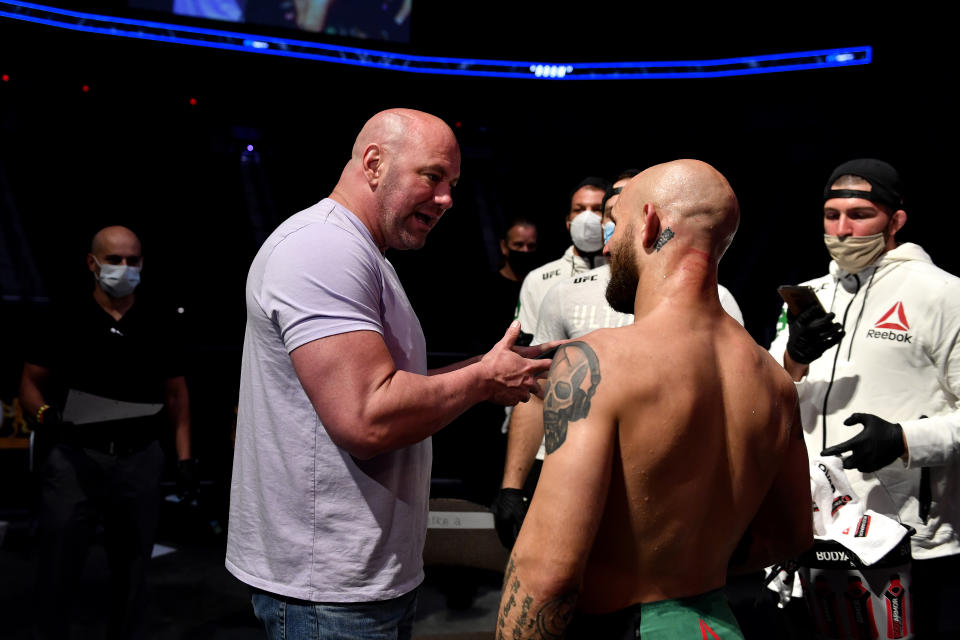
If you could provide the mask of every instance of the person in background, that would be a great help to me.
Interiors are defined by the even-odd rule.
[[[502,336],[504,331],[515,318],[522,281],[528,273],[540,265],[537,226],[525,217],[514,217],[510,222],[498,244],[503,264],[496,270],[483,275],[479,288],[463,292],[467,299],[463,313],[468,325],[472,327],[466,341],[474,352],[486,350]]]
[[[589,270],[603,259],[601,255],[602,241],[598,235],[603,197],[609,185],[605,179],[594,177],[586,177],[571,192],[565,224],[573,242],[560,258],[549,262],[529,272],[523,280],[516,310],[516,316],[524,333],[523,341],[528,344],[536,331],[539,308],[544,295],[559,279]]]
[[[960,487],[960,279],[936,267],[923,249],[915,243],[898,243],[896,235],[907,222],[902,181],[895,168],[883,160],[862,157],[839,165],[828,178],[823,193],[824,242],[831,257],[828,274],[802,284],[812,287],[821,304],[792,315],[784,308],[770,352],[793,377],[799,394],[806,442],[810,455],[841,455],[848,480],[864,506],[917,529],[911,538],[913,619],[918,638],[956,638],[960,630]]]
[[[524,217],[514,217],[498,244],[503,262],[496,271],[483,272],[478,282],[450,294],[460,298],[455,315],[463,349],[467,353],[484,352],[497,342],[514,319],[522,278],[538,264],[537,229],[534,223]],[[497,490],[506,449],[505,418],[514,407],[482,402],[469,408],[457,421],[476,435],[468,441],[458,436],[460,428],[451,433],[440,434],[434,443],[438,464],[434,471],[449,479],[459,479],[462,483],[451,494],[480,504],[489,504]]]
[[[32,416],[36,435],[37,467],[42,490],[38,534],[38,636],[61,639],[69,636],[70,611],[88,550],[98,525],[102,522],[110,574],[108,638],[134,638],[143,636],[147,601],[145,584],[161,502],[160,482],[165,460],[159,443],[162,421],[158,414],[162,408],[173,427],[177,458],[178,489],[182,498],[193,499],[197,489],[195,462],[191,455],[190,411],[181,341],[177,332],[178,315],[139,299],[137,290],[144,261],[139,238],[128,228],[109,225],[95,234],[86,262],[93,279],[93,293],[68,308],[56,310],[40,323],[36,336],[27,348],[19,395],[26,415]]]
[[[530,271],[538,266],[537,241],[537,228],[533,222],[523,217],[514,217],[509,225],[507,231],[499,243],[501,253],[505,264],[498,272],[502,277],[513,282],[521,282]]]

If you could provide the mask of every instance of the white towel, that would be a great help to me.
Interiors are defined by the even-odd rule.
[[[895,520],[871,510],[866,509],[850,486],[842,466],[842,459],[838,456],[813,458],[810,465],[811,493],[814,503],[814,533],[817,537],[836,541],[858,556],[862,563],[867,566],[872,565],[894,549],[908,531]]]

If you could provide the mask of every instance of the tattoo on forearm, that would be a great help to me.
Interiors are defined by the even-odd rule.
[[[532,625],[532,620],[528,625],[528,616],[530,608],[533,602],[532,596],[526,595],[523,600],[517,622],[513,632],[513,637],[517,640],[521,640],[524,629],[529,629]]]
[[[515,565],[513,557],[511,555],[505,573],[502,594],[501,610],[498,617],[497,626],[497,636],[498,640],[503,638],[503,633],[506,620],[516,603],[516,595],[519,588],[519,582],[515,577]]]
[[[531,638],[539,640],[559,640],[563,635],[573,616],[578,595],[577,590],[560,595],[545,602],[536,602],[533,596],[526,592],[520,597],[521,586],[512,555],[506,570],[501,607],[497,623],[496,636],[497,640],[521,640]],[[515,611],[518,598],[522,598],[519,611]],[[511,613],[515,614],[511,621]]]
[[[585,418],[590,411],[590,402],[601,380],[599,361],[595,353],[587,343],[577,341],[562,345],[554,357],[545,389],[544,404],[544,422],[545,448],[547,453],[552,453],[564,443],[569,423]]]
[[[559,639],[563,637],[564,632],[572,619],[578,594],[574,591],[562,595],[547,602],[539,609],[537,616],[537,626],[540,636],[545,639]]]
[[[658,253],[666,243],[676,235],[669,226],[660,234],[654,246],[655,249]]]

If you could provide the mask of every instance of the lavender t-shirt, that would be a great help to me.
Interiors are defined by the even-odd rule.
[[[349,602],[384,600],[407,593],[423,581],[422,552],[425,537],[432,452],[430,440],[365,461],[357,460],[333,443],[294,372],[289,352],[311,341],[350,331],[374,331],[381,334],[398,369],[420,374],[427,373],[423,331],[392,266],[377,249],[368,230],[349,210],[327,198],[287,219],[268,238],[251,264],[246,287],[247,324],[244,339],[226,561],[226,568],[243,582],[270,592],[310,601]],[[336,385],[337,370],[327,372]]]

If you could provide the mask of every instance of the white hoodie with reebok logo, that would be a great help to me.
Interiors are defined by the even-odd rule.
[[[861,425],[845,426],[842,422],[853,413],[869,413],[903,426],[909,454],[906,465],[900,459],[875,473],[846,472],[851,485],[867,508],[898,518],[917,529],[912,541],[914,558],[924,559],[960,553],[960,279],[935,266],[928,255],[916,244],[906,243],[882,255],[875,264],[856,275],[846,274],[832,260],[829,275],[803,283],[814,288],[825,309],[834,313],[846,332],[841,342],[810,364],[809,372],[797,385],[806,442],[811,459],[824,448],[847,440],[859,432]],[[770,351],[781,364],[789,335],[783,315]],[[921,488],[921,468],[929,467],[927,487]],[[921,500],[929,505],[926,523],[921,517]],[[824,421],[821,416],[826,398],[826,444],[823,435]]]

